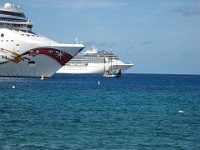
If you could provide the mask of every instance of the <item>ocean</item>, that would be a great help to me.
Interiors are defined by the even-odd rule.
[[[62,150],[68,149],[77,150],[103,150],[107,149],[112,150],[200,150],[200,75],[171,75],[149,74],[124,74],[119,78],[104,78],[99,75],[75,75],[57,74],[51,78],[46,78],[42,81],[38,78],[16,78],[0,77],[0,150],[32,150],[45,149],[49,150],[53,149]]]

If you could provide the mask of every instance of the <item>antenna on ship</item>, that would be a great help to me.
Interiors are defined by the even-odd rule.
[[[77,36],[75,39],[75,44],[79,44],[79,38]]]
[[[110,52],[112,55],[112,46],[110,46]]]

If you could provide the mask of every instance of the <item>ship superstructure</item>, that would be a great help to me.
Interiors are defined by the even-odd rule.
[[[105,50],[99,51],[98,50],[96,47],[92,46],[92,48],[84,52],[81,52],[79,53],[72,59],[67,63],[62,68],[57,71],[57,73],[61,73],[78,74],[98,73],[102,73],[106,70],[115,69],[121,69],[122,73],[123,72],[134,65],[131,63],[125,63],[120,60],[112,51],[109,52]]]
[[[49,39],[36,33],[32,32],[32,28],[33,24],[29,18],[27,18],[20,7],[16,7],[8,3],[4,4],[6,5],[0,7],[0,76],[19,76],[38,77],[42,75],[45,77],[50,77],[59,69],[63,66],[70,60],[79,52],[84,48],[84,45],[79,43],[71,44],[62,44]]]

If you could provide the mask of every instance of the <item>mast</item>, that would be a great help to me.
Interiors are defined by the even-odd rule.
[[[110,55],[111,67],[111,72],[113,70],[112,65],[112,47],[110,47]]]
[[[105,72],[105,49],[104,51],[104,74]]]

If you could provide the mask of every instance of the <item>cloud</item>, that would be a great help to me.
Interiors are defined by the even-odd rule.
[[[140,44],[145,45],[153,44],[155,42],[151,41],[145,41]]]
[[[187,16],[196,15],[200,15],[200,0],[197,0],[196,4],[195,5],[187,6],[183,6],[177,9],[177,12],[180,12]]]
[[[179,54],[180,56],[188,58],[191,57],[195,56],[199,56],[200,54],[196,52],[183,52]]]

